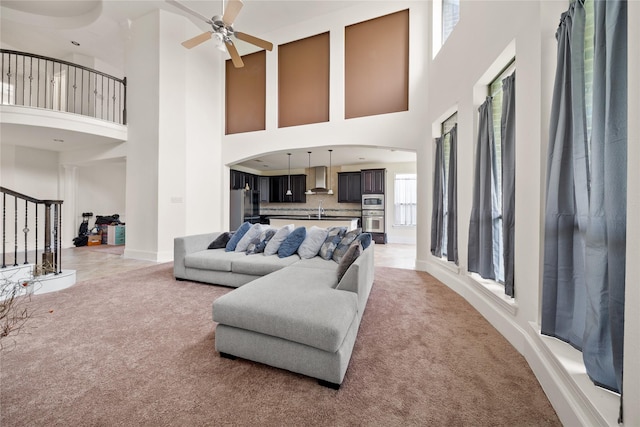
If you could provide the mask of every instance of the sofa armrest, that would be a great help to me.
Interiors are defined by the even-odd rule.
[[[335,289],[353,292],[358,294],[359,316],[361,317],[367,302],[374,279],[374,252],[375,242],[372,241],[370,245],[354,262],[347,270]]]
[[[174,238],[174,277],[179,278],[186,278],[186,268],[184,262],[186,255],[203,250],[206,250],[208,246],[221,232],[214,232],[212,233],[208,233]]]

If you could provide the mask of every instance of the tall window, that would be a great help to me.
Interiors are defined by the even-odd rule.
[[[473,198],[469,229],[468,252],[468,271],[477,274],[483,278],[504,284],[506,294],[514,298],[514,267],[515,204],[515,64],[512,60],[487,87],[488,96],[478,110],[479,116],[478,135],[475,158]]]
[[[448,233],[449,203],[449,199],[448,195],[449,191],[449,176],[451,156],[451,136],[450,132],[457,123],[457,112],[456,112],[441,124],[441,135],[443,146],[443,209],[443,229],[442,256],[446,258],[447,256]]]
[[[394,213],[394,225],[412,226],[416,226],[417,210],[417,201],[416,174],[395,174],[395,188]]]
[[[453,30],[455,26],[459,20],[459,6],[460,0],[442,0],[442,45],[444,43]]]
[[[457,112],[441,123],[441,136],[435,139],[436,146],[434,162],[433,198],[431,232],[431,253],[435,256],[458,264],[457,227],[457,144]]]
[[[503,166],[502,133],[503,93],[503,80],[515,70],[515,63],[513,60],[491,83],[488,88],[489,94],[493,100],[492,120],[495,152],[495,161],[496,171],[495,176],[497,180],[495,187],[497,193],[496,197],[500,214],[496,219],[496,228],[499,232],[499,236],[494,236],[494,250],[496,254],[496,270],[497,274],[496,281],[504,284],[504,251],[502,234],[503,226],[503,208],[502,204],[503,198],[502,172]]]

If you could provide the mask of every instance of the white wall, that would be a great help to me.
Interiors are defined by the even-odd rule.
[[[126,222],[125,188],[126,180],[126,162],[122,159],[118,161],[100,162],[89,165],[77,167],[77,179],[78,185],[76,199],[76,211],[75,218],[78,225],[82,220],[82,212],[91,212],[95,215],[89,222],[93,227],[97,215],[105,216],[119,213],[121,221]],[[77,235],[77,227],[75,230]]]
[[[190,50],[184,49],[179,43],[193,33],[196,27],[184,17],[161,10],[157,10],[133,21],[127,51],[127,69],[129,105],[129,139],[127,145],[127,189],[126,202],[128,218],[125,257],[164,261],[173,259],[173,239],[178,236],[221,228],[224,220],[219,201],[223,198],[222,169],[219,159],[219,130],[221,125],[215,119],[220,116],[221,94],[219,88],[220,76],[214,69],[223,63],[216,51],[203,46]]]
[[[429,67],[428,111],[427,120],[434,130],[430,137],[436,136],[440,122],[454,111],[458,111],[458,236],[460,261],[459,268],[435,258],[429,252],[429,239],[434,148],[431,137],[418,150],[418,169],[421,181],[427,184],[419,193],[420,217],[426,218],[418,227],[417,267],[431,273],[463,296],[497,328],[526,358],[565,425],[616,425],[618,400],[616,396],[594,386],[578,368],[567,369],[566,362],[571,359],[578,367],[582,364],[580,354],[565,344],[543,338],[539,335],[543,236],[544,224],[543,217],[545,190],[548,127],[557,49],[555,34],[561,13],[567,9],[568,1],[520,1],[506,2],[484,1],[464,1],[461,5],[459,23]],[[485,88],[512,56],[516,56],[516,185],[515,276],[516,296],[514,300],[504,297],[499,291],[472,280],[467,271],[468,228],[472,199],[474,158],[477,129],[477,110],[486,95]],[[625,391],[632,390],[635,401],[625,397],[627,418],[638,420],[637,402],[639,380],[637,368],[631,375],[625,369]],[[625,362],[638,360],[638,339],[625,346]],[[627,315],[627,329],[630,318],[637,331],[638,292],[631,294],[633,311]],[[637,259],[639,254],[637,246],[630,244],[627,260]],[[630,224],[637,223],[637,216],[629,216]],[[629,147],[635,141],[630,128]],[[639,200],[629,191],[630,202]],[[628,229],[637,231],[637,224]],[[629,23],[636,22],[630,14]]]
[[[426,100],[426,85],[425,72],[427,65],[427,52],[420,40],[426,40],[428,2],[418,1],[364,1],[361,5],[343,10],[339,13],[310,20],[263,35],[275,45],[273,52],[267,52],[267,85],[266,130],[223,136],[222,162],[227,165],[264,153],[333,145],[355,145],[376,146],[414,150],[425,137],[427,129],[424,119]],[[402,10],[410,9],[409,111],[344,120],[344,27],[359,22]],[[321,33],[330,30],[330,122],[278,129],[277,117],[277,45]],[[224,123],[224,112],[222,111],[219,119]]]

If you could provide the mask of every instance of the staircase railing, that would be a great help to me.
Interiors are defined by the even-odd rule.
[[[127,124],[126,96],[127,78],[120,79],[104,73],[82,66],[53,58],[16,51],[1,49],[1,76],[2,92],[0,96],[0,104],[25,106],[66,112],[93,117],[125,125]]]
[[[9,265],[18,266],[24,256],[24,264],[36,264],[35,275],[53,273],[57,275],[62,272],[61,254],[62,230],[62,200],[40,200],[0,186],[0,191],[2,195],[2,263],[1,268],[5,268]],[[41,256],[41,263],[37,263],[39,252]],[[30,234],[31,226],[34,226],[34,233]],[[44,219],[44,227],[40,224]],[[8,251],[6,246],[12,246]],[[28,260],[31,255],[32,261]]]

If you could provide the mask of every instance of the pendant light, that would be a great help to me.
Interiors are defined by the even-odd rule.
[[[291,185],[290,165],[290,159],[291,153],[287,153],[288,157],[288,188],[286,192],[286,196],[292,196]]]
[[[309,162],[308,164],[309,170],[309,174],[311,174],[310,156],[311,152],[312,151],[308,151]],[[312,195],[316,193],[309,189],[305,191],[306,196],[307,195]]]
[[[329,165],[329,188],[327,193],[328,195],[332,195],[334,194],[332,189],[331,180],[332,177],[331,164],[332,149],[329,149],[330,158]]]

